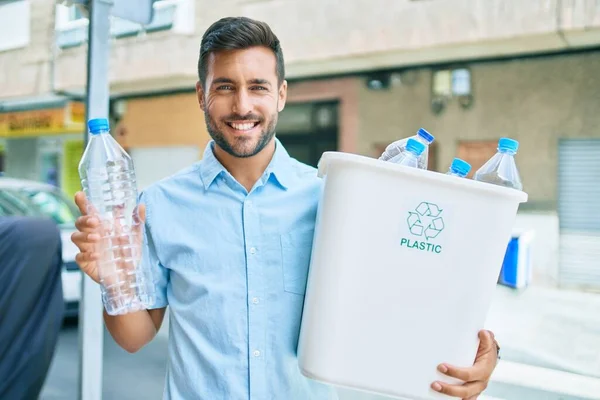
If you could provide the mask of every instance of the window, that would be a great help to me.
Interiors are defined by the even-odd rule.
[[[30,4],[29,0],[0,2],[0,51],[11,50],[26,47],[30,41]]]
[[[69,21],[73,21],[86,18],[86,17],[81,7],[77,6],[73,6],[69,7]]]
[[[27,190],[26,193],[33,204],[45,215],[52,218],[57,224],[64,225],[70,225],[74,224],[78,214],[73,205],[71,204],[63,197],[54,192],[42,190]]]
[[[142,32],[152,32],[164,30],[170,30],[175,33],[186,34],[193,32],[195,20],[194,5],[194,0],[159,0],[153,4],[154,12],[153,19],[150,24],[144,26],[133,22],[112,16],[111,29],[111,35],[118,38],[137,35]],[[77,46],[87,41],[89,20],[83,9],[78,6],[67,7],[59,4],[56,11],[56,19],[57,43],[61,48]]]
[[[19,193],[11,190],[2,189],[0,192],[0,204],[4,211],[4,215],[33,216],[42,216],[43,214],[32,206],[27,200],[28,199],[22,197]]]
[[[336,151],[338,144],[338,102],[322,102],[320,103],[304,103],[288,104],[280,114],[277,127],[277,136],[288,152],[290,156],[302,162],[316,167],[324,151]]]

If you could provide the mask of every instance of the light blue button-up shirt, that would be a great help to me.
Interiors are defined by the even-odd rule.
[[[164,399],[243,400],[317,400],[337,398],[334,389],[305,378],[299,371],[296,352],[318,202],[322,185],[314,169],[291,158],[278,140],[275,154],[264,174],[249,192],[233,178],[213,155],[213,141],[206,148],[203,159],[189,168],[150,187],[142,193],[141,199],[146,205],[146,225],[144,251],[144,265],[153,271],[157,293],[155,308],[170,307],[169,352]]]

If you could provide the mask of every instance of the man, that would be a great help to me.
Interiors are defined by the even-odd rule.
[[[152,270],[156,278],[157,300],[152,310],[113,317],[105,314],[106,325],[116,341],[129,352],[137,351],[154,337],[162,322],[167,304],[171,307],[168,368],[164,397],[168,399],[324,399],[335,398],[334,389],[304,378],[298,370],[296,352],[311,245],[321,184],[314,169],[292,159],[274,135],[279,111],[283,111],[287,93],[282,52],[277,38],[266,24],[246,18],[225,18],[210,26],[202,38],[198,68],[197,97],[213,141],[207,146],[202,161],[183,171],[148,188],[141,196],[140,217],[145,220],[144,266]],[[484,389],[496,362],[496,347],[490,334],[483,331],[477,360],[473,368],[440,367],[446,374],[468,381],[464,386],[452,386],[434,382],[432,388],[460,398],[475,398]],[[77,259],[83,271],[97,281],[95,243],[99,240],[97,219],[85,215],[76,222],[80,232],[72,236],[81,251]],[[85,198],[81,193],[76,196],[77,205],[85,212]]]
[[[50,367],[58,339],[64,311],[64,304],[61,279],[62,260],[60,234],[56,224],[48,219],[25,217],[0,217],[0,399],[31,400],[38,398]]]

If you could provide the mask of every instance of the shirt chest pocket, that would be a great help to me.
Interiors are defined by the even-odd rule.
[[[281,235],[282,261],[283,277],[283,289],[287,292],[303,295],[305,294],[307,279],[311,256],[314,229],[303,229],[291,231],[285,234]]]

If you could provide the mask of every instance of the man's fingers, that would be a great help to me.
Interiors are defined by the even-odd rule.
[[[81,269],[85,271],[90,263],[93,262],[97,261],[99,257],[99,253],[89,252],[81,252],[76,255],[75,260],[78,265],[79,265]]]
[[[479,349],[478,353],[484,352],[493,349],[495,349],[495,344],[493,335],[490,331],[484,330],[480,330],[478,334],[480,341]]]
[[[134,211],[134,219],[135,225],[133,230],[137,237],[136,239],[136,243],[141,243],[143,236],[144,227],[144,223],[146,218],[146,209],[144,204],[140,203],[136,210],[137,212]]]
[[[447,364],[443,364],[438,366],[438,370],[448,376],[467,382],[476,381],[485,378],[483,372],[485,370],[476,364],[474,366],[465,368],[455,366]]]
[[[75,194],[75,202],[78,208],[82,215],[88,215],[88,213],[97,213],[97,211],[91,203],[88,203],[85,193],[81,191],[80,191]]]
[[[80,211],[82,215],[86,215],[87,213],[87,200],[85,195],[83,191],[78,191],[75,195],[75,202]]]
[[[141,203],[140,203],[138,207],[138,211],[137,215],[139,219],[139,221],[142,225],[145,221],[146,217],[146,211],[145,204]]]
[[[100,241],[100,235],[97,233],[80,232],[76,232],[71,235],[71,239],[74,244],[82,251],[93,251],[95,244]]]
[[[98,233],[100,227],[100,223],[97,217],[91,216],[82,216],[78,217],[75,223],[76,228],[81,232],[86,232],[90,233],[94,232]]]
[[[487,387],[487,383],[484,381],[477,381],[473,382],[469,382],[462,385],[452,385],[442,382],[435,382],[431,385],[432,389],[444,394],[451,396],[456,397],[463,399],[467,399],[478,395],[482,393]]]
[[[473,366],[464,368],[446,364],[441,364],[438,366],[438,370],[446,375],[459,379],[465,382],[476,381],[486,379],[493,369],[494,368],[489,366],[495,363],[496,355],[496,349],[494,340],[491,333],[488,331],[483,330],[479,332],[480,342],[475,362]]]

